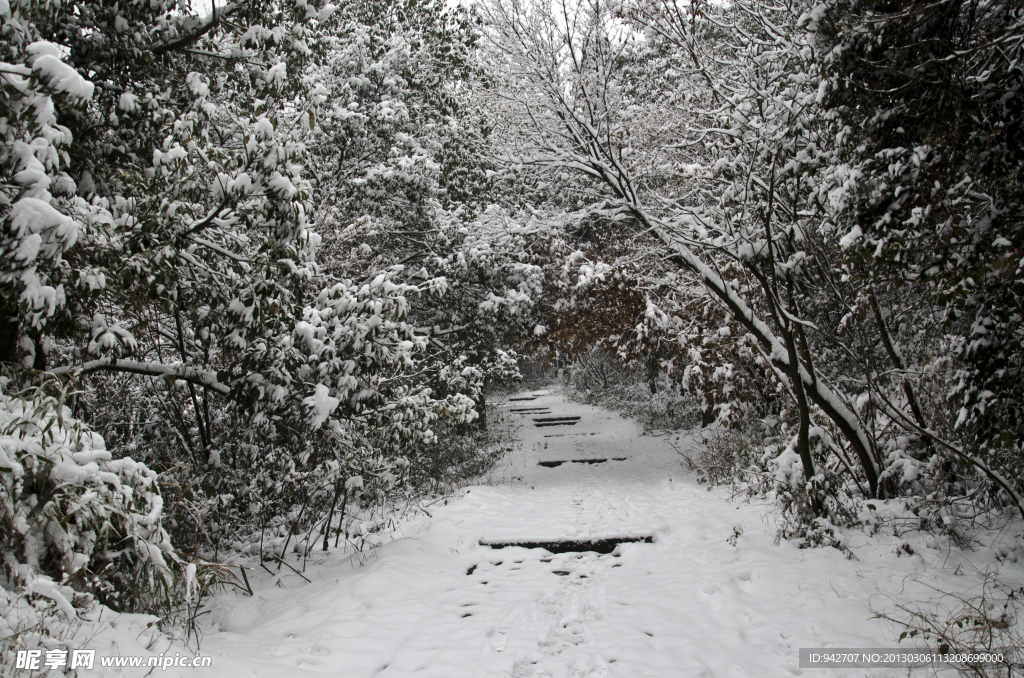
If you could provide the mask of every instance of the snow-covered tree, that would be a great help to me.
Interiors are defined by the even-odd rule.
[[[183,561],[225,546],[244,547],[245,533],[270,528],[288,534],[320,524],[341,490],[370,492],[395,486],[407,474],[416,450],[438,444],[439,430],[478,419],[485,381],[514,375],[516,360],[507,343],[531,308],[531,269],[520,257],[521,246],[499,216],[478,218],[488,177],[483,156],[472,151],[487,132],[468,92],[475,38],[468,13],[432,4],[371,2],[344,6],[298,2],[195,5],[170,1],[151,3],[3,3],[3,144],[0,157],[7,179],[0,187],[4,272],[1,278],[0,360],[17,365],[10,388],[20,388],[39,378],[71,384],[68,415],[103,432],[114,455],[142,459],[159,474],[166,507],[156,504],[154,523],[170,533]],[[84,566],[61,574],[71,586]]]
[[[1024,79],[1019,60],[1024,44],[1020,12],[1007,3],[903,2],[888,6],[876,3],[824,4],[814,16],[823,45],[824,105],[836,115],[841,136],[836,165],[843,178],[833,190],[832,219],[850,235],[848,275],[858,282],[883,339],[880,374],[902,386],[903,395],[877,403],[890,417],[944,454],[972,458],[1000,469],[1006,478],[1020,478],[1022,437],[1020,428],[1022,323],[1020,308],[1022,213],[1021,89]]]
[[[923,476],[939,494],[967,491],[957,473],[982,478],[1019,507],[1016,477],[930,425],[950,410],[942,393],[960,380],[958,391],[981,398],[980,386],[969,386],[968,342],[947,336],[934,321],[905,353],[890,324],[907,338],[917,320],[932,316],[959,291],[959,306],[977,304],[965,290],[976,284],[966,268],[950,269],[943,294],[932,288],[909,296],[895,283],[919,277],[927,270],[886,259],[881,237],[871,236],[859,216],[870,198],[880,211],[907,203],[895,240],[911,235],[928,208],[903,195],[903,174],[937,191],[911,145],[867,153],[862,131],[877,143],[873,125],[895,130],[887,105],[902,110],[894,92],[877,93],[873,64],[855,49],[874,50],[875,9],[822,4],[742,2],[723,5],[667,1],[630,3],[489,3],[487,35],[501,85],[496,106],[517,120],[503,140],[507,164],[566,186],[575,219],[605,219],[604,242],[633,239],[634,261],[645,261],[649,283],[635,293],[673,341],[674,360],[687,383],[707,387],[708,377],[741,373],[743,362],[762,372],[754,378],[764,402],[784,393],[792,434],[780,458],[799,458],[813,513],[828,510],[821,497],[835,492],[834,476],[845,475],[846,490],[870,496],[923,491]],[[1009,102],[995,126],[1011,125],[1015,70],[979,98]],[[1007,361],[1017,343],[984,338],[977,347],[995,346],[991,377],[1013,379]],[[999,24],[996,11],[983,29],[1013,49],[1012,19]],[[732,413],[737,391],[726,378],[713,406]],[[907,44],[901,58],[920,60],[922,70],[946,68]],[[1013,337],[1021,325],[1004,306],[997,334]],[[719,326],[699,322],[703,299],[719,307]],[[1012,145],[998,155],[1001,176],[1013,176]],[[1013,239],[990,232],[997,262]],[[643,325],[624,325],[605,334],[643,336]],[[1015,274],[985,276],[1008,291]],[[998,414],[989,429],[1004,436],[1009,420]],[[967,61],[989,47],[984,41],[960,55]],[[856,88],[886,102],[863,105]],[[965,422],[985,407],[963,409]],[[640,276],[634,275],[617,290],[629,289]],[[936,248],[925,245],[921,256],[933,257]],[[979,198],[978,204],[1016,204]],[[941,125],[939,107],[933,107],[935,126]],[[977,63],[1002,59],[992,52]]]

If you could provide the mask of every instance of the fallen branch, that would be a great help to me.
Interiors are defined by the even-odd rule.
[[[274,556],[272,559],[276,560],[282,565],[286,566],[309,583],[313,583],[308,579],[303,574],[287,563],[281,558]]]

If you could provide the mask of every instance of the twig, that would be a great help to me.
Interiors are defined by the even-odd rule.
[[[309,583],[313,583],[308,579],[303,574],[287,563],[281,558],[275,556],[273,559],[277,560],[282,565],[286,566]]]
[[[249,582],[245,570],[247,569],[243,566],[239,564],[239,568],[242,574],[243,579],[246,585],[246,588],[250,596],[254,596],[253,591]]]

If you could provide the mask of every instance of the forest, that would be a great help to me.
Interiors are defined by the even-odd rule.
[[[659,430],[713,430],[688,463],[701,482],[768,500],[780,517],[778,536],[814,548],[842,547],[841,529],[862,525],[870,501],[899,502],[926,531],[967,545],[972,526],[1024,518],[1024,11],[1015,0],[486,0],[473,4],[423,0],[214,0],[0,0],[0,584],[0,644],[34,648],[90,606],[157,615],[169,625],[194,625],[202,596],[241,582],[224,557],[243,552],[279,569],[288,553],[327,550],[350,535],[352,513],[439,496],[488,469],[509,447],[489,417],[487,397],[556,370],[581,399],[616,407]]]

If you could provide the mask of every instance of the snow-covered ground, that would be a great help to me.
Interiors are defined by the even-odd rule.
[[[643,436],[633,423],[608,410],[563,401],[558,393],[541,392],[498,404],[518,420],[520,445],[495,473],[492,483],[475,486],[401,524],[395,538],[361,560],[317,553],[306,564],[307,583],[294,574],[254,581],[256,597],[222,594],[207,617],[200,653],[211,656],[217,676],[467,677],[797,676],[799,647],[896,647],[894,635],[871,611],[891,609],[894,601],[925,600],[940,591],[963,591],[978,584],[977,567],[1001,566],[1005,577],[1019,577],[1018,565],[996,562],[991,547],[964,553],[926,534],[910,538],[913,555],[896,552],[904,538],[847,534],[854,559],[833,548],[801,549],[789,542],[775,543],[775,529],[765,505],[730,500],[726,491],[699,486],[686,471],[677,452],[688,440]],[[628,535],[653,537],[653,543],[624,543],[613,554],[562,553],[515,547],[492,549],[480,541],[577,539]],[[803,670],[809,675],[906,675],[898,669],[826,670]],[[536,426],[535,418],[580,417],[574,425]],[[609,458],[608,462],[540,466],[537,462]]]

